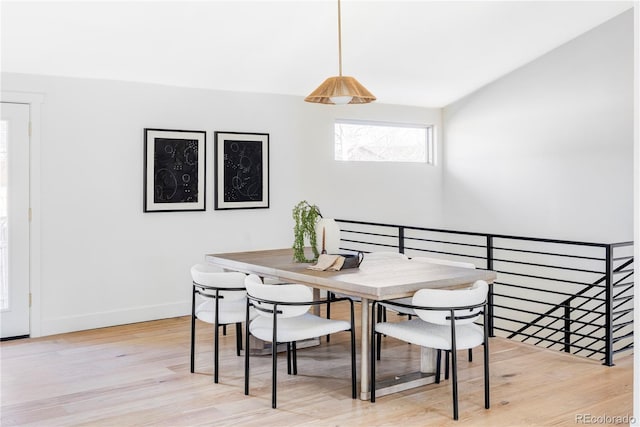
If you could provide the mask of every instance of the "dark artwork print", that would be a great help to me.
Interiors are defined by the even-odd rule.
[[[243,141],[224,140],[224,193],[223,197],[225,202],[242,202],[259,201],[263,200],[263,167],[262,162],[263,158],[262,145],[261,141]]]
[[[154,203],[171,203],[198,202],[198,141],[186,139],[155,138],[154,143]]]

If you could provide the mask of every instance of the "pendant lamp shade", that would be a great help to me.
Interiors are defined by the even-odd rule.
[[[353,77],[347,76],[334,76],[326,79],[321,85],[305,98],[305,101],[310,102],[326,104],[360,104],[369,103],[376,100],[376,97]]]
[[[306,102],[326,104],[360,104],[369,103],[376,100],[376,97],[353,77],[342,75],[342,59],[341,36],[341,15],[340,0],[338,0],[338,37],[339,59],[339,75],[327,78],[321,85],[305,98]]]

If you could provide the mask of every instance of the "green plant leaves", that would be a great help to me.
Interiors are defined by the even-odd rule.
[[[318,259],[319,254],[316,246],[317,240],[315,225],[318,219],[322,217],[318,206],[309,204],[305,199],[296,205],[292,211],[292,215],[295,222],[294,229],[294,241],[293,245],[295,262],[313,262]],[[309,237],[309,242],[314,255],[314,259],[307,259],[304,252],[305,244],[305,237]]]

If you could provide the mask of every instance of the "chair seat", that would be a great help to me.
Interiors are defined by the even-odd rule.
[[[443,350],[451,350],[451,328],[447,325],[437,325],[426,322],[419,318],[415,318],[409,321],[377,323],[375,328],[376,332],[402,340],[419,346]],[[456,349],[461,350],[475,347],[482,344],[484,339],[484,332],[481,326],[472,323],[456,326]]]
[[[382,302],[379,304],[390,310],[403,314],[416,316],[415,310],[411,308],[403,307]],[[402,298],[391,300],[391,301],[409,305],[412,305],[412,297],[408,297],[406,298]]]
[[[321,336],[351,329],[351,325],[348,321],[327,319],[308,313],[303,315],[291,318],[278,318],[277,323],[277,342],[290,342],[319,337]],[[264,341],[271,342],[273,338],[273,319],[269,317],[259,316],[250,323],[249,329],[252,335]]]
[[[218,323],[222,325],[224,324],[243,323],[246,319],[246,297],[240,300],[226,301],[223,299],[220,300],[218,311],[219,315]],[[196,317],[205,322],[214,324],[215,318],[215,300],[210,299],[201,303],[196,309]],[[254,308],[250,306],[250,319],[256,318],[257,314]]]

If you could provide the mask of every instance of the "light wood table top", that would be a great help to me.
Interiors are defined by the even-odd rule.
[[[275,249],[268,250],[213,254],[206,255],[207,262],[232,270],[256,274],[263,277],[270,277],[284,281],[307,284],[312,287],[374,300],[390,299],[410,296],[418,290],[425,288],[441,288],[452,289],[467,286],[478,280],[493,281],[496,277],[496,272],[395,259],[378,259],[368,262],[366,253],[359,268],[347,269],[339,271],[315,271],[307,268],[310,264],[293,262],[293,249]]]

